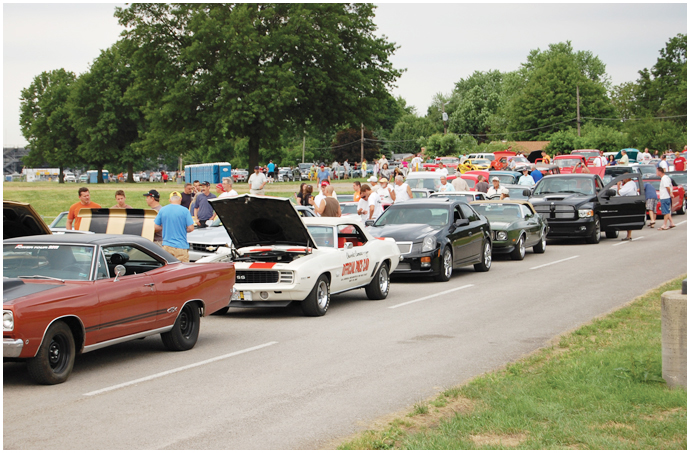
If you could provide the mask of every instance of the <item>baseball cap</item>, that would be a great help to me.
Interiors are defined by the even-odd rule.
[[[322,187],[330,185],[328,184],[330,183],[326,180],[322,181],[321,185]]]
[[[371,176],[368,180],[368,182],[377,182],[377,180],[375,176]]]
[[[493,182],[494,181],[499,181],[500,183],[500,179],[498,177],[494,177],[490,180]]]
[[[148,192],[143,194],[143,196],[151,196],[155,198],[160,198],[160,195],[158,191],[154,189],[153,189]]]
[[[222,183],[218,183],[217,185],[216,183],[216,189],[223,190],[224,190],[223,185]]]
[[[170,193],[169,199],[172,199],[174,197],[180,197],[181,199],[181,194],[179,192],[175,191],[174,191]]]
[[[388,179],[384,177],[383,177],[378,181],[381,182],[386,182],[387,184],[388,180]]]
[[[204,181],[199,184],[202,186],[210,186],[210,183],[208,181]]]
[[[254,169],[255,170],[260,169],[260,167],[259,166],[255,166]]]

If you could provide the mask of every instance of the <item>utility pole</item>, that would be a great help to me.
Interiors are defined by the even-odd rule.
[[[580,137],[580,88],[578,85],[577,90],[577,136]]]
[[[306,135],[303,134],[303,139],[302,156],[302,163],[306,162],[305,161],[305,153],[306,139]]]
[[[363,162],[364,158],[364,127],[362,122],[361,125],[361,150],[360,163]]]

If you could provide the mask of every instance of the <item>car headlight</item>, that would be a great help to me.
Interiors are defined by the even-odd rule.
[[[507,232],[503,231],[498,231],[496,234],[496,239],[499,240],[506,240],[507,238]]]
[[[436,247],[437,242],[435,237],[433,236],[428,236],[423,240],[422,252],[433,251]]]
[[[4,309],[3,314],[3,331],[12,331],[14,328],[14,320],[12,311],[5,311]]]
[[[578,210],[578,216],[581,218],[593,217],[593,210],[588,210],[584,209],[586,210]]]

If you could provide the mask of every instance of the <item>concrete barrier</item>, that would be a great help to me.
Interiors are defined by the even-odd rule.
[[[687,390],[687,291],[681,290],[677,291],[669,291],[662,294],[661,318],[662,324],[662,376],[669,387],[681,387]]]

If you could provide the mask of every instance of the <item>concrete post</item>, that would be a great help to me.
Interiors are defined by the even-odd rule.
[[[669,291],[662,294],[661,318],[662,324],[662,376],[669,387],[681,387],[687,389],[687,291]]]

